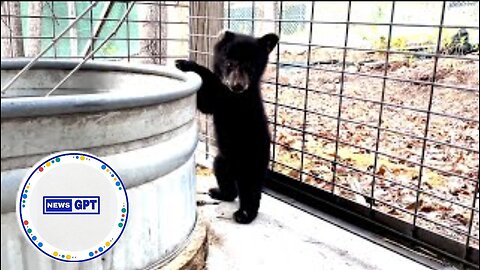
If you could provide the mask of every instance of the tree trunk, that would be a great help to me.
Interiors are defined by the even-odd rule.
[[[190,34],[192,35],[190,39],[190,59],[210,68],[213,68],[212,56],[213,52],[213,47],[216,41],[216,37],[223,28],[223,20],[213,19],[212,18],[224,18],[224,2],[217,1],[205,2],[193,1],[195,2],[190,2],[190,16],[200,16],[201,18],[190,18]],[[208,18],[202,18],[207,16]]]
[[[78,54],[78,45],[77,34],[77,30],[76,26],[74,26],[69,30],[70,44],[70,56],[77,56]],[[67,1],[68,13],[68,17],[73,19],[69,19],[69,24],[70,24],[75,20],[76,16],[76,6],[75,8],[76,2],[74,1]]]
[[[9,13],[8,7],[6,2],[2,1],[1,4],[1,56],[2,58],[6,57],[10,57],[11,47],[11,41],[8,37],[10,32],[9,27],[10,29],[9,22],[9,17],[6,17],[10,14]]]
[[[42,15],[43,2],[39,1],[33,1],[29,3],[28,16],[34,16],[34,18],[28,18],[28,38],[30,38],[27,43],[28,45],[24,54],[28,57],[34,57],[41,52],[41,33],[42,27],[41,23],[42,19],[38,17]]]
[[[22,22],[20,16],[21,15],[20,2],[18,1],[12,1],[14,2],[10,2],[10,14],[12,15],[11,19],[11,23],[10,25],[12,32],[12,36],[17,37],[12,40],[13,46],[13,57],[24,57],[23,35],[22,32]]]
[[[165,6],[160,6],[160,12],[159,21],[162,22],[162,23],[159,23],[160,29],[159,28],[160,34],[160,40],[159,44],[160,48],[159,49],[161,58],[159,59],[158,59],[160,64],[166,64],[167,50],[167,40],[166,42],[167,34],[167,24],[162,24],[164,22],[168,22],[167,7]]]
[[[24,51],[22,29],[22,24],[20,16],[20,1],[2,1],[2,14],[6,14],[6,17],[2,17],[2,37],[7,37],[7,42],[5,42],[5,49],[4,46],[4,39],[2,39],[2,57],[24,57]]]
[[[138,13],[141,21],[145,21],[140,24],[140,37],[145,40],[140,40],[140,49],[139,56],[148,57],[140,59],[140,62],[147,63],[153,63],[160,64],[165,63],[165,59],[167,50],[167,43],[165,39],[167,35],[167,25],[159,23],[167,21],[167,16],[166,7],[162,6],[162,2],[155,2],[149,5],[138,5],[139,11]]]

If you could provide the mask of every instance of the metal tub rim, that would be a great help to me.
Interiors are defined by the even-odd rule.
[[[125,109],[135,107],[140,107],[162,103],[186,97],[195,93],[200,86],[202,82],[200,78],[197,74],[190,72],[186,73],[172,67],[158,65],[144,64],[121,63],[106,61],[98,61],[94,62],[88,62],[83,65],[79,71],[86,71],[125,72],[149,75],[156,75],[171,78],[183,82],[177,86],[167,87],[159,87],[160,91],[153,91],[144,93],[144,95],[140,95],[135,91],[131,91],[119,93],[106,93],[75,95],[69,95],[42,97],[10,97],[1,99],[1,118],[26,117],[73,113],[106,111],[116,109]],[[81,62],[80,60],[40,60],[30,69],[72,70],[75,66]],[[18,58],[16,59],[1,59],[1,70],[20,70],[29,63],[30,59],[26,58]]]

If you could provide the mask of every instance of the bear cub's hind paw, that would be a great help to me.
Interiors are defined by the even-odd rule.
[[[225,194],[222,192],[217,188],[212,188],[209,190],[209,194],[211,198],[218,200],[230,202],[234,201],[236,197],[236,195]]]
[[[258,213],[256,212],[251,212],[244,210],[239,209],[239,210],[234,213],[233,216],[235,221],[240,224],[248,224],[252,222],[256,217]]]

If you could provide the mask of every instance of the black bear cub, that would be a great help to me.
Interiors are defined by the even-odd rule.
[[[197,106],[200,111],[207,114],[213,114],[213,118],[219,152],[214,161],[214,170],[217,181],[219,187],[210,189],[209,193],[212,198],[227,201],[233,201],[239,195],[240,207],[233,215],[236,222],[244,224],[250,223],[256,218],[260,203],[262,185],[267,172],[270,154],[270,137],[264,108],[261,97],[260,82],[268,61],[268,56],[278,42],[278,37],[274,34],[268,34],[260,38],[256,38],[241,34],[225,31],[214,47],[214,72],[192,61],[182,60],[176,60],[176,66],[183,71],[192,71],[201,76],[203,83],[197,94]]]

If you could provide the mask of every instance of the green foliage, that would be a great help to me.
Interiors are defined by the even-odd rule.
[[[391,39],[390,48],[402,51],[400,50],[405,50],[407,47],[408,42],[406,37],[395,37]],[[374,48],[377,49],[386,50],[388,46],[388,41],[386,37],[382,36],[378,40],[374,42]]]
[[[112,56],[117,55],[119,50],[115,43],[109,42],[107,42],[100,50],[101,55],[106,56]]]
[[[452,37],[456,32],[456,30],[454,29],[443,29],[442,33],[442,37],[441,44],[442,48],[448,47],[452,42]]]
[[[405,37],[396,37],[392,39],[391,44],[391,48],[394,48],[400,50],[405,50],[407,47],[407,38]]]

